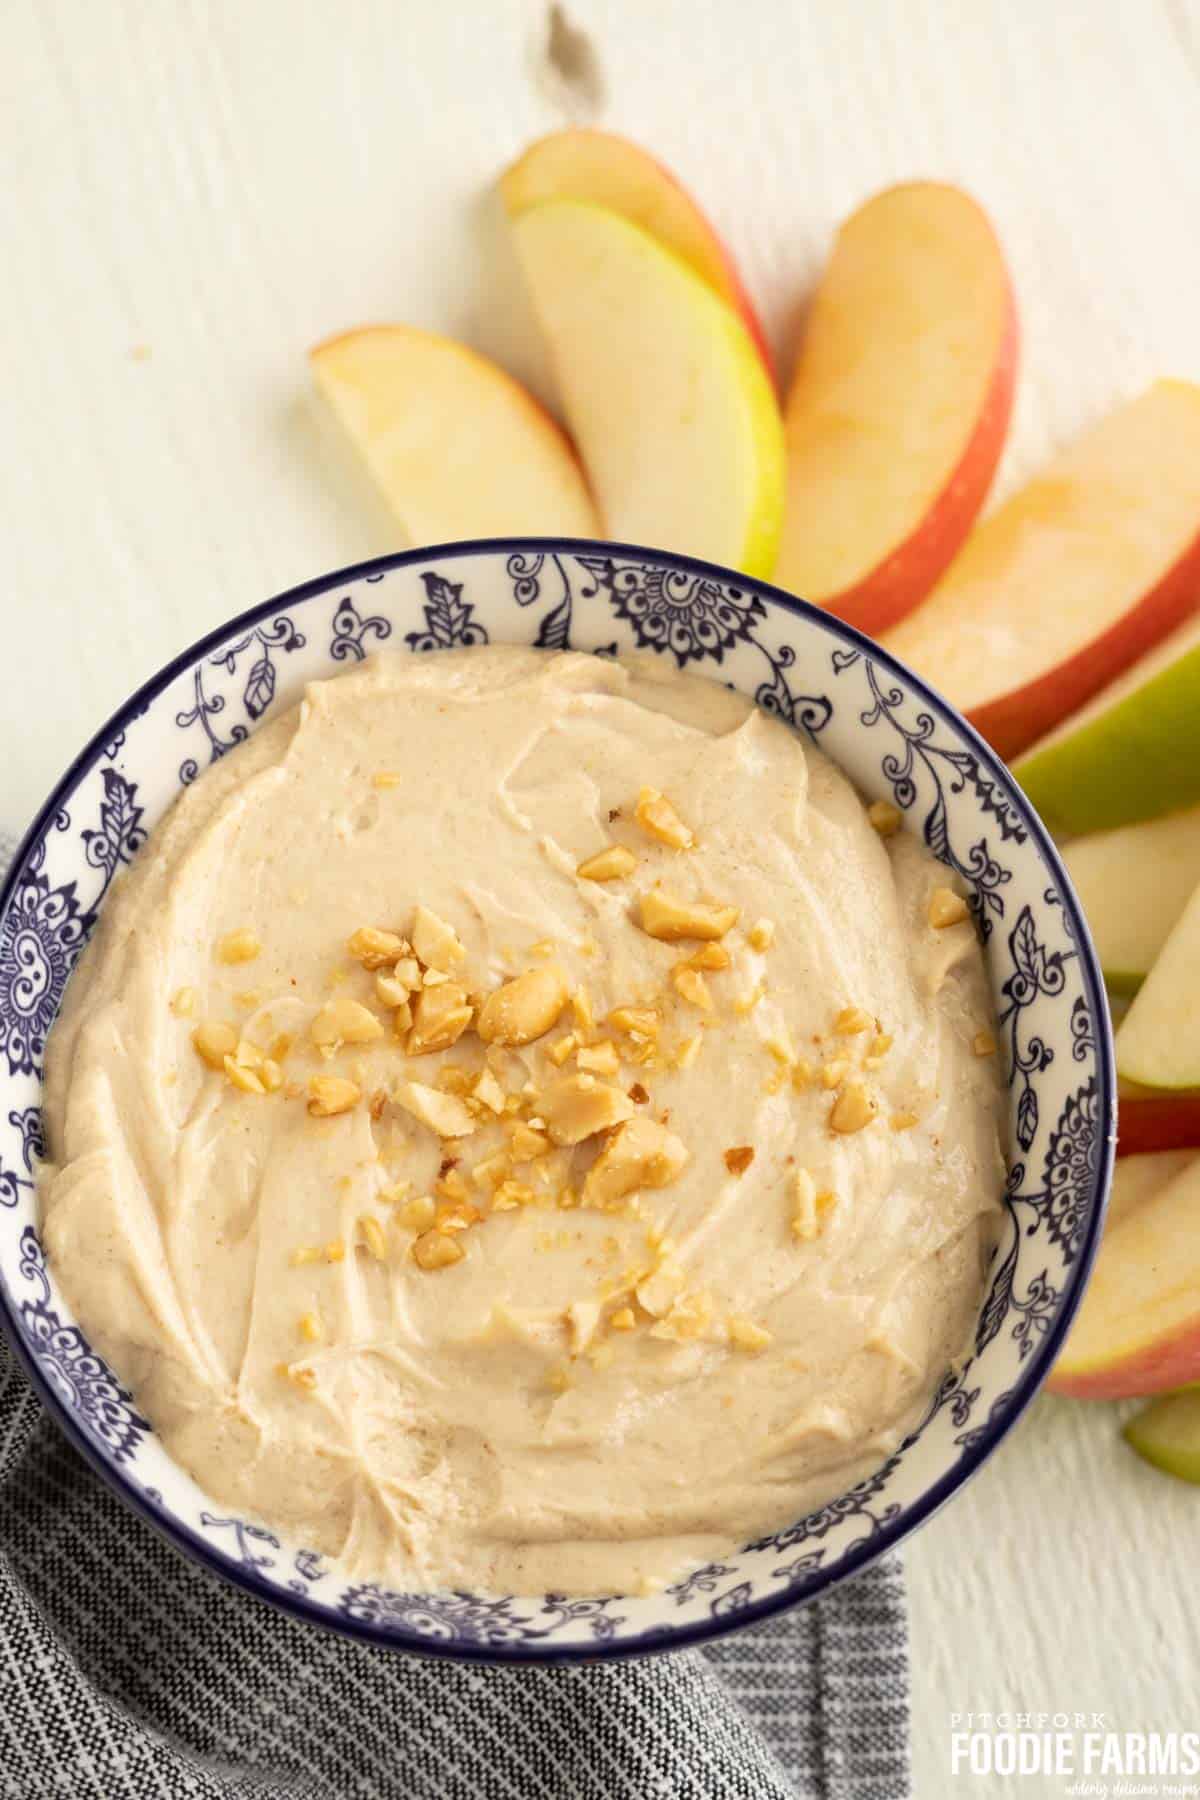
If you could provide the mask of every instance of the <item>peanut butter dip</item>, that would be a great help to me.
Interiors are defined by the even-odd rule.
[[[167,1448],[222,1507],[238,1509],[329,1555],[345,1575],[402,1588],[581,1593],[645,1590],[795,1519],[869,1472],[912,1426],[973,1324],[1000,1206],[1002,1091],[981,952],[964,900],[886,802],[868,809],[824,755],[740,696],[654,663],[495,647],[427,656],[389,655],[323,682],[185,791],[110,897],[50,1039],[42,1200],[48,1255],[84,1330],[129,1385]]]

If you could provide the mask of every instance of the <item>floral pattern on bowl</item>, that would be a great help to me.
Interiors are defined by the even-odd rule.
[[[696,1642],[822,1592],[898,1542],[959,1487],[1012,1426],[1047,1372],[1073,1316],[1100,1233],[1111,1169],[1115,1106],[1111,1040],[1102,984],[1077,906],[1053,847],[1003,767],[955,713],[876,646],[839,622],[768,587],[688,559],[615,545],[515,539],[412,552],[323,578],[254,610],[186,652],[132,698],[73,764],[21,845],[0,898],[0,1315],[44,1401],[70,1437],[131,1504],[206,1565],[290,1612],[390,1647],[492,1661],[630,1654]],[[872,1475],[815,1512],[650,1596],[586,1599],[395,1593],[374,1584],[344,1584],[318,1554],[247,1519],[225,1517],[162,1449],[133,1400],[80,1332],[44,1258],[37,1232],[34,1175],[41,1144],[39,1086],[44,1045],[70,971],[112,883],[181,788],[317,679],[382,648],[419,654],[494,641],[611,655],[642,649],[737,688],[822,747],[870,798],[892,798],[937,857],[964,880],[986,949],[1008,1071],[1010,1158],[1004,1221],[969,1359],[944,1377],[918,1427]]]

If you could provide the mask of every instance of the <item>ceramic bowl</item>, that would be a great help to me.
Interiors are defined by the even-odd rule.
[[[71,765],[21,845],[0,897],[0,1315],[42,1400],[69,1437],[132,1507],[208,1568],[291,1614],[387,1647],[499,1662],[617,1656],[696,1643],[822,1593],[895,1546],[957,1491],[1013,1426],[1050,1368],[1077,1306],[1101,1230],[1111,1169],[1115,1108],[1112,1048],[1102,982],[1077,904],[1051,842],[1006,769],[964,721],[907,669],[849,627],[764,585],[685,558],[610,544],[515,540],[468,543],[399,555],[321,578],[250,611],[184,652],[129,700]],[[639,649],[740,690],[826,752],[869,798],[891,798],[933,853],[967,884],[987,956],[1007,1071],[1009,1164],[1004,1223],[968,1361],[942,1380],[920,1425],[874,1473],[821,1508],[650,1597],[574,1598],[400,1593],[366,1581],[348,1584],[313,1551],[215,1505],[166,1454],[129,1394],[81,1333],[39,1245],[33,1172],[40,1147],[39,1085],[45,1041],[75,958],[95,923],[109,887],[182,788],[300,694],[307,680],[335,674],[378,650],[417,654],[495,641],[615,654]]]

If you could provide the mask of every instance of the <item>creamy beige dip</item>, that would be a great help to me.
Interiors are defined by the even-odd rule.
[[[1001,1092],[980,948],[939,867],[910,835],[874,829],[852,786],[820,753],[738,695],[650,663],[499,648],[381,659],[324,683],[188,788],[110,897],[50,1040],[46,1108],[50,1157],[41,1190],[48,1255],[86,1332],[128,1383],[167,1447],[215,1499],[295,1535],[355,1575],[402,1587],[579,1593],[644,1589],[800,1516],[876,1466],[916,1418],[973,1324],[1002,1191]],[[556,979],[575,996],[534,1043],[484,1044],[478,1006],[503,983],[534,969],[554,1012]],[[408,1055],[405,994],[447,987],[472,1021],[447,1050]],[[701,901],[720,938],[662,941],[641,928],[641,904],[656,888],[668,907]],[[581,879],[576,866],[613,844],[637,859],[611,880]],[[579,1126],[580,1095],[620,1129],[547,1148]],[[364,926],[411,938],[426,960],[369,936]],[[588,1167],[607,1145],[609,1173],[588,1183]]]

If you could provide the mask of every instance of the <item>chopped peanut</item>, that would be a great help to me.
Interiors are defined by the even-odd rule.
[[[183,1017],[191,1016],[194,1012],[197,998],[197,993],[195,987],[185,986],[178,989],[171,1002],[171,1009],[176,1016]]]
[[[649,1038],[657,1037],[661,1022],[659,1013],[652,1008],[618,1007],[609,1014],[606,1022],[616,1031],[623,1035],[639,1034]]]
[[[571,993],[571,1006],[573,1019],[578,1032],[591,1032],[596,1021],[588,989],[581,985]]]
[[[255,1071],[232,1056],[226,1055],[223,1062],[224,1071],[233,1085],[244,1092],[262,1095],[266,1090],[261,1078]]]
[[[846,1058],[833,1059],[822,1068],[820,1077],[822,1086],[830,1092],[842,1083],[849,1071],[851,1065]]]
[[[681,1041],[677,1047],[673,1059],[676,1069],[683,1071],[691,1068],[697,1059],[702,1043],[701,1034],[695,1034]]]
[[[620,1063],[616,1048],[611,1040],[604,1040],[594,1045],[581,1047],[577,1052],[576,1061],[579,1068],[601,1075],[614,1076],[619,1072]]]
[[[226,1057],[233,1055],[238,1046],[238,1035],[231,1026],[218,1022],[208,1022],[200,1025],[192,1032],[191,1041],[198,1054],[208,1067],[217,1071],[224,1070]]]
[[[477,1163],[472,1171],[472,1179],[477,1187],[489,1186],[496,1188],[507,1178],[511,1171],[511,1166],[507,1153],[498,1151]]]
[[[308,1342],[315,1343],[322,1341],[324,1334],[323,1324],[319,1314],[309,1311],[302,1315],[298,1323],[298,1328],[301,1336]]]
[[[387,1246],[383,1226],[375,1216],[368,1214],[359,1216],[357,1224],[358,1238],[375,1260],[382,1262],[387,1259]]]
[[[775,936],[775,927],[774,922],[767,918],[762,918],[751,927],[747,934],[747,940],[752,948],[759,952],[764,952],[773,944]]]
[[[723,1159],[729,1172],[738,1177],[747,1170],[755,1158],[755,1150],[753,1146],[738,1146],[726,1149],[723,1154]]]
[[[919,1121],[917,1113],[910,1111],[902,1111],[892,1115],[889,1122],[892,1131],[897,1132],[910,1129],[917,1125]]]
[[[733,1011],[740,1015],[747,1015],[756,1008],[764,997],[766,990],[765,985],[761,980],[750,992],[740,996],[733,1002]]]
[[[734,1316],[727,1318],[727,1327],[730,1341],[735,1348],[756,1354],[772,1342],[771,1333],[748,1319]]]
[[[796,1170],[793,1179],[793,1196],[794,1208],[791,1224],[792,1233],[799,1240],[806,1241],[817,1237],[819,1228],[816,1204],[817,1189],[810,1172],[802,1168]]]
[[[389,971],[379,970],[375,976],[374,989],[377,1000],[384,1006],[391,1009],[405,1005],[408,1001],[411,989],[397,977],[394,970]]]
[[[739,908],[692,901],[683,901],[657,887],[641,896],[639,921],[642,929],[650,936],[660,941],[675,942],[691,939],[708,941],[720,939],[736,924],[739,916]]]
[[[634,1312],[630,1307],[624,1306],[613,1313],[609,1322],[613,1330],[625,1332],[635,1329],[636,1319]]]
[[[995,1054],[998,1042],[990,1030],[982,1030],[973,1037],[973,1052],[978,1057],[987,1057]]]
[[[969,915],[969,908],[965,899],[947,887],[938,887],[933,892],[928,903],[928,922],[935,929],[944,929],[966,920]]]
[[[262,946],[256,934],[248,928],[242,928],[228,933],[220,939],[216,947],[216,956],[220,962],[233,965],[251,961],[257,958],[261,952]]]
[[[369,971],[376,971],[382,968],[392,966],[403,956],[407,954],[409,947],[403,938],[392,932],[365,925],[356,930],[347,941],[347,952]]]
[[[409,1198],[401,1207],[398,1215],[401,1223],[405,1227],[419,1233],[429,1229],[433,1225],[436,1213],[436,1204],[432,1195],[425,1194]]]
[[[844,1008],[839,1012],[834,1022],[834,1031],[839,1035],[850,1036],[859,1034],[871,1028],[874,1023],[873,1016],[860,1007],[851,1005]]]
[[[343,1077],[318,1075],[310,1078],[308,1085],[308,1112],[315,1117],[329,1117],[350,1111],[358,1104],[362,1096],[360,1087],[354,1082]]]
[[[683,1270],[675,1263],[664,1261],[650,1275],[640,1282],[637,1288],[637,1299],[645,1311],[656,1317],[661,1317],[671,1309],[683,1288],[685,1278]]]
[[[680,964],[673,969],[671,975],[672,984],[680,996],[686,1003],[708,1013],[713,1010],[713,1001],[704,975],[686,964]]]
[[[528,1124],[518,1121],[512,1132],[509,1142],[509,1150],[513,1161],[518,1163],[532,1161],[546,1154],[551,1149],[551,1140],[544,1132],[531,1128]]]
[[[572,1145],[628,1119],[633,1115],[633,1103],[617,1088],[598,1082],[594,1076],[584,1072],[557,1078],[544,1089],[539,1097],[538,1109],[554,1142],[561,1145]]]
[[[431,1272],[453,1265],[463,1259],[465,1253],[462,1245],[456,1237],[437,1230],[428,1230],[416,1238],[412,1245],[412,1257],[421,1269]]]
[[[870,1124],[876,1116],[877,1106],[860,1083],[852,1082],[846,1085],[838,1097],[830,1113],[830,1124],[833,1130],[841,1135],[855,1133]]]
[[[680,965],[699,971],[713,972],[725,970],[731,966],[730,952],[721,944],[714,942],[706,942]]]
[[[425,907],[417,906],[410,933],[412,946],[417,958],[425,967],[448,973],[466,957],[466,951],[452,926]]]
[[[689,1153],[682,1141],[657,1121],[646,1117],[634,1117],[618,1127],[586,1176],[583,1187],[584,1205],[607,1206],[639,1188],[661,1188],[675,1180],[689,1161]]]
[[[322,1252],[318,1246],[309,1245],[299,1247],[292,1252],[289,1261],[291,1267],[301,1267],[321,1260]]]
[[[334,1050],[343,1043],[360,1044],[380,1038],[384,1031],[383,1023],[370,1009],[347,996],[339,994],[325,1004],[314,1017],[310,1029],[311,1039],[318,1048]]]
[[[345,1247],[344,1242],[341,1238],[331,1240],[325,1245],[322,1253],[326,1261],[331,1264],[341,1263],[345,1257]]]
[[[791,1085],[796,1092],[802,1091],[811,1084],[814,1072],[811,1061],[801,1058],[796,1063],[791,1072]]]
[[[665,1317],[660,1318],[649,1329],[649,1337],[683,1344],[699,1337],[710,1327],[713,1311],[711,1298],[707,1292],[700,1291],[678,1297]]]
[[[471,1091],[477,1101],[494,1113],[499,1114],[503,1109],[505,1097],[504,1091],[493,1070],[485,1067],[478,1076]]]
[[[867,810],[867,818],[873,829],[882,837],[889,837],[895,834],[901,827],[903,815],[895,805],[887,801],[881,800],[872,803]]]
[[[637,823],[646,834],[673,849],[688,850],[694,846],[695,834],[682,820],[672,803],[656,788],[642,787],[634,809],[634,816]]]
[[[555,1025],[567,1002],[568,992],[566,980],[560,968],[551,964],[527,972],[506,983],[489,995],[480,1010],[476,1028],[482,1041],[509,1047],[525,1045],[541,1037]]]
[[[577,864],[576,875],[580,879],[603,883],[625,878],[637,867],[637,857],[625,846],[613,844]]]
[[[446,1049],[458,1040],[471,1023],[474,1011],[461,984],[447,980],[431,988],[422,988],[412,1006],[412,1025],[405,1043],[406,1053],[410,1056],[418,1056]]]
[[[393,1096],[395,1102],[441,1137],[457,1137],[469,1135],[475,1128],[476,1122],[470,1109],[462,1098],[410,1080],[396,1084]]]
[[[556,1066],[562,1067],[577,1047],[579,1041],[576,1033],[572,1032],[563,1035],[547,1048],[546,1054]]]
[[[378,770],[372,777],[372,785],[378,789],[391,789],[400,785],[402,778],[399,772],[391,770]]]

